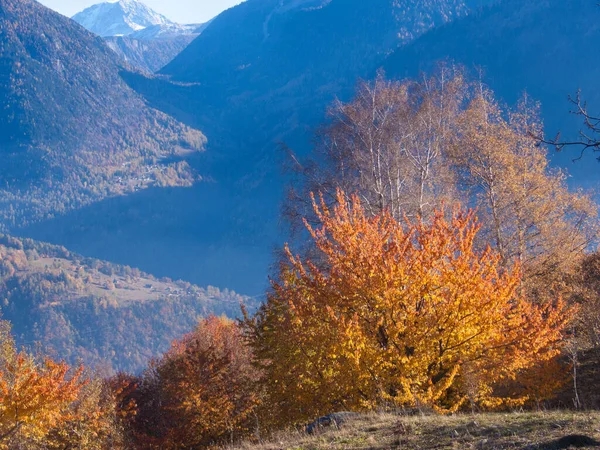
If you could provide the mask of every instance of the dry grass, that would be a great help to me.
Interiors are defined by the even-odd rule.
[[[388,414],[372,414],[361,416],[349,421],[339,429],[326,430],[316,435],[293,431],[279,433],[268,442],[254,443],[249,442],[229,448],[238,450],[319,449],[404,449],[408,450],[437,449],[509,449],[532,450],[572,448],[600,448],[600,444],[585,443],[580,439],[567,438],[574,435],[589,437],[588,441],[600,440],[600,412],[581,412],[554,411],[549,412],[461,415],[449,416],[427,415],[412,416]]]

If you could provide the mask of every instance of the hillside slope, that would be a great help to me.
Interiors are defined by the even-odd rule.
[[[108,46],[126,63],[141,70],[149,73],[153,73],[159,70],[171,61],[185,48],[193,41],[197,35],[193,34],[177,36],[167,38],[151,39],[142,39],[131,36],[106,37],[105,40]]]
[[[448,416],[432,415],[417,415],[413,416],[386,414],[359,415],[342,424],[340,429],[326,429],[322,432],[311,435],[295,432],[280,433],[272,441],[260,444],[250,443],[228,447],[232,449],[257,450],[274,450],[308,448],[313,449],[348,449],[353,448],[384,449],[399,448],[407,450],[458,449],[476,448],[481,449],[503,449],[556,450],[574,448],[598,448],[600,444],[600,416],[597,412],[583,413],[552,411],[534,413],[482,414]]]
[[[32,0],[0,0],[0,103],[4,109],[0,117],[0,164],[3,169],[0,174],[0,225],[7,227],[16,226],[66,211],[105,197],[138,190],[151,185],[189,185],[195,177],[184,163],[175,164],[173,157],[202,149],[206,138],[199,132],[184,126],[162,113],[148,107],[144,100],[124,83],[120,75],[123,67],[118,58],[101,40],[72,21],[44,7]]]
[[[33,347],[37,341],[52,355],[76,365],[81,358],[86,364],[112,370],[141,371],[150,359],[166,351],[172,341],[193,329],[199,318],[212,314],[236,317],[241,313],[240,304],[244,301],[252,310],[254,302],[231,291],[212,288],[203,289],[185,282],[174,282],[169,279],[157,279],[138,270],[76,255],[63,248],[30,240],[0,235],[0,311],[3,318],[11,321],[18,344]]]

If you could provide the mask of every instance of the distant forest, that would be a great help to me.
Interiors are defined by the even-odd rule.
[[[186,282],[174,282],[168,279],[159,280],[138,270],[75,255],[63,248],[29,240],[0,235],[0,310],[3,318],[11,321],[17,344],[33,348],[40,344],[45,352],[75,364],[81,360],[89,366],[95,366],[109,373],[121,370],[136,373],[146,366],[149,360],[167,350],[172,340],[181,336],[193,328],[199,319],[211,314],[235,317],[241,314],[241,304],[246,303],[252,309],[254,304],[247,298],[230,291],[213,288],[203,289]]]

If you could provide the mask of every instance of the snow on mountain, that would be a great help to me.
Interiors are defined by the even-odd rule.
[[[133,0],[120,0],[115,2],[107,2],[94,5],[73,16],[73,19],[87,29],[103,37],[112,36],[125,36],[153,26],[166,27],[177,27],[179,26],[162,15],[154,11],[139,1]]]
[[[145,72],[154,72],[168,63],[208,26],[209,22],[202,24],[180,24],[173,22],[136,0],[108,0],[107,2],[94,5],[75,15],[73,19],[88,30],[103,37],[110,48],[119,55],[122,60],[135,67]]]

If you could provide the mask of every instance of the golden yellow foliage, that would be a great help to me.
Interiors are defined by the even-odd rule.
[[[337,100],[329,110],[331,119],[318,135],[315,158],[299,165],[296,159],[294,166],[302,176],[299,192],[290,191],[286,212],[294,228],[302,224],[300,219],[307,217],[312,225],[318,223],[309,201],[309,192],[321,192],[328,205],[335,205],[337,186],[349,194],[358,195],[368,215],[376,215],[386,210],[400,222],[406,217],[428,220],[435,210],[458,200],[475,208],[481,221],[477,248],[484,249],[489,243],[500,255],[506,268],[517,262],[521,266],[523,286],[529,297],[542,303],[570,293],[569,278],[575,274],[586,251],[597,241],[598,207],[591,196],[581,191],[569,189],[566,171],[551,167],[547,148],[535,137],[544,135],[538,104],[525,95],[515,107],[506,107],[496,100],[493,92],[479,81],[473,81],[461,67],[441,65],[432,76],[423,76],[416,80],[389,81],[380,76],[371,82],[360,82],[353,99],[345,104]]]
[[[495,386],[504,380],[512,380],[538,362],[550,360],[559,352],[562,330],[572,313],[560,300],[541,306],[534,305],[519,295],[520,272],[517,266],[511,272],[502,268],[499,255],[490,249],[479,252],[473,249],[479,226],[473,213],[456,210],[448,220],[443,212],[436,212],[430,222],[400,223],[387,212],[374,216],[367,215],[356,195],[349,202],[343,192],[337,191],[337,206],[330,211],[323,200],[313,206],[321,225],[316,228],[306,225],[319,252],[316,258],[308,260],[295,256],[286,248],[288,262],[284,264],[267,302],[253,319],[246,319],[245,328],[257,361],[263,370],[268,399],[266,403],[274,423],[294,423],[336,410],[366,410],[380,405],[427,406],[442,412],[455,411],[469,400],[482,407],[495,407],[509,402],[523,403],[528,395],[497,397]]]
[[[83,367],[73,370],[63,362],[58,363],[46,357],[41,360],[23,351],[17,352],[8,322],[0,320],[0,449],[18,448],[37,449],[54,449],[79,448],[104,450],[124,448],[123,433],[117,424],[116,415],[116,398],[102,381],[85,377]]]
[[[566,183],[566,176],[562,171],[550,168],[547,149],[539,144],[534,136],[544,135],[537,105],[525,96],[514,110],[507,112],[500,107],[490,91],[484,90],[474,97],[458,119],[454,147],[451,152],[451,160],[460,170],[460,183],[478,207],[479,217],[485,221],[481,236],[485,242],[493,244],[506,266],[516,261],[521,265],[525,287],[530,294],[543,301],[559,292],[566,292],[565,277],[577,270],[586,249],[596,237],[598,207],[590,197],[581,192],[570,191]]]
[[[77,400],[70,404],[70,415],[51,430],[45,440],[43,448],[51,449],[80,448],[88,450],[115,450],[128,448],[123,435],[123,428],[117,419],[116,405],[117,401],[116,397],[103,380],[93,379],[80,390]]]
[[[37,364],[31,356],[21,352],[10,360],[4,360],[0,369],[0,448],[17,434],[22,439],[37,441],[43,439],[51,430],[62,422],[71,419],[70,403],[77,399],[78,394],[87,381],[82,379],[82,368],[78,369],[73,375],[69,377],[69,367],[63,363],[57,363],[47,358],[43,363]]]

